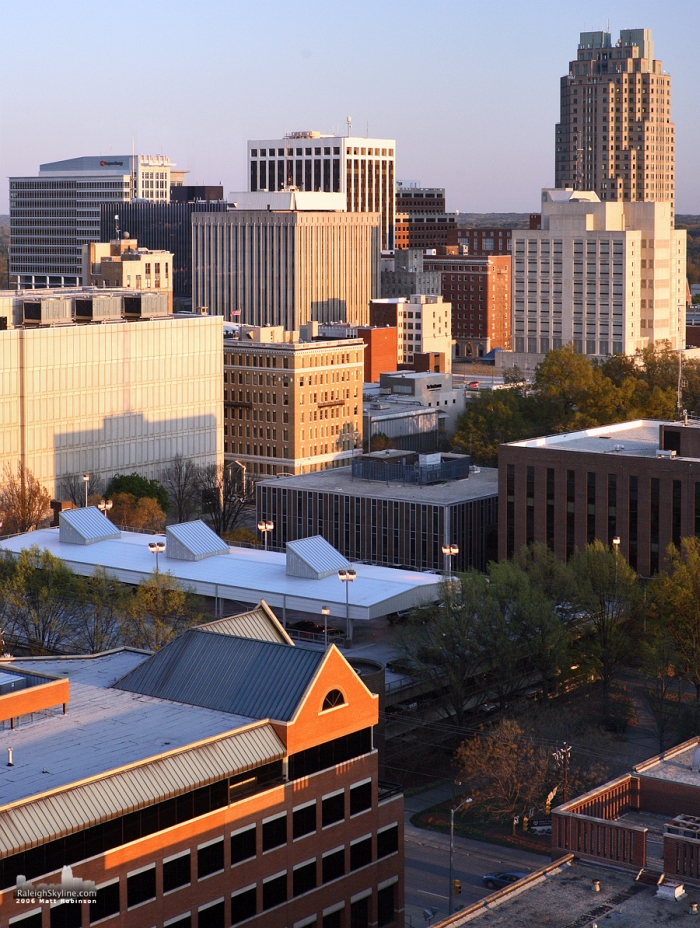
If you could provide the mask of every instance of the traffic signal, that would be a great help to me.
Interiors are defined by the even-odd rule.
[[[527,832],[529,823],[529,818],[525,815],[523,815],[522,825],[523,831],[523,832]]]
[[[461,881],[456,878],[453,882],[453,895],[461,895]]]

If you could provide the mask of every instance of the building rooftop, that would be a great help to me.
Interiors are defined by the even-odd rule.
[[[363,496],[391,500],[403,500],[435,505],[446,505],[498,495],[498,472],[496,468],[480,468],[478,472],[471,472],[469,478],[426,486],[414,484],[392,483],[388,485],[383,481],[353,478],[351,466],[301,475],[260,480],[258,486],[273,485],[293,489]]]
[[[619,928],[650,928],[675,924],[688,917],[689,903],[700,900],[700,890],[686,885],[686,895],[678,901],[656,897],[656,886],[635,881],[636,873],[596,865],[573,859],[573,855],[568,855],[559,863],[547,865],[529,876],[527,880],[487,897],[448,919],[435,923],[435,928],[461,928],[473,925],[486,928],[580,928],[609,925]],[[592,880],[600,880],[600,893],[592,892]]]
[[[700,745],[700,739],[695,738],[690,742],[686,742],[638,765],[634,768],[635,772],[644,776],[667,781],[671,783],[678,783],[690,785],[700,788],[700,772],[692,770],[694,757]]]
[[[641,457],[656,457],[659,446],[659,427],[663,424],[671,425],[678,424],[658,420],[645,419],[620,423],[573,432],[557,434],[508,443],[515,447],[544,448],[555,448],[559,450]]]
[[[334,574],[318,580],[288,575],[286,554],[233,547],[228,552],[193,561],[168,558],[167,545],[165,554],[160,556],[160,568],[201,595],[245,603],[257,603],[262,599],[277,610],[287,608],[319,615],[322,607],[327,605],[331,615],[344,618],[346,614],[345,587]],[[43,529],[3,540],[0,549],[16,553],[35,545],[48,550],[80,575],[90,576],[98,565],[124,583],[136,584],[151,575],[155,562],[147,546],[155,540],[164,541],[163,536],[121,531],[120,537],[97,541],[89,546],[61,542],[58,529]],[[360,564],[356,564],[357,582],[352,583],[349,592],[350,615],[353,620],[367,620],[439,598],[439,578],[432,574]],[[328,473],[338,474],[340,469]]]

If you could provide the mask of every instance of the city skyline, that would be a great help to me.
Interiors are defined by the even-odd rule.
[[[72,1],[59,10],[43,2],[3,11],[7,34],[26,35],[38,14],[44,28],[32,31],[32,70],[26,77],[26,48],[21,41],[11,45],[4,60],[5,84],[14,89],[0,102],[2,176],[35,174],[40,163],[91,154],[108,155],[130,149],[132,135],[136,151],[168,154],[192,183],[223,183],[225,191],[247,189],[246,143],[249,139],[279,137],[288,132],[311,129],[344,135],[350,114],[353,134],[396,138],[397,178],[446,187],[447,209],[479,212],[536,210],[540,188],[554,184],[554,134],[559,115],[559,79],[566,72],[582,30],[644,28],[653,30],[656,56],[674,79],[672,118],[677,127],[677,213],[700,213],[700,192],[692,182],[699,166],[700,132],[693,117],[694,89],[692,36],[700,20],[698,7],[679,0],[661,8],[650,3],[588,3],[577,13],[549,2],[501,5],[497,24],[488,8],[447,2],[429,11],[415,3],[322,5],[269,2],[252,7],[213,0],[198,5],[196,20],[187,4],[175,3],[164,20],[155,6],[140,10],[138,28],[124,33],[119,8],[103,10]],[[0,213],[8,213],[7,183],[0,194]]]

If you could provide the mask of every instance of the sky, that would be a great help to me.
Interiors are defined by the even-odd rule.
[[[672,77],[672,117],[677,133],[676,212],[700,214],[700,121],[697,117],[700,83],[697,43],[700,15],[699,0],[608,0],[585,0],[572,4],[542,0],[351,0],[196,0],[123,2],[6,0],[0,3],[0,29],[5,39],[0,64],[0,213],[8,213],[8,176],[36,174],[40,163],[85,155],[129,154],[133,143],[138,154],[165,153],[181,169],[189,169],[189,183],[223,183],[225,192],[246,189],[245,155],[248,138],[279,138],[287,132],[310,129],[344,134],[347,116],[352,116],[353,134],[396,139],[397,177],[446,188],[448,209],[472,212],[537,211],[540,187],[554,184],[554,128],[558,117],[559,80],[575,55],[580,31],[609,28],[615,42],[621,28],[652,28],[656,54]]]

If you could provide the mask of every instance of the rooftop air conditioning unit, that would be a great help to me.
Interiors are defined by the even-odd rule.
[[[657,459],[672,459],[676,457],[678,453],[674,450],[657,449],[656,455]]]

